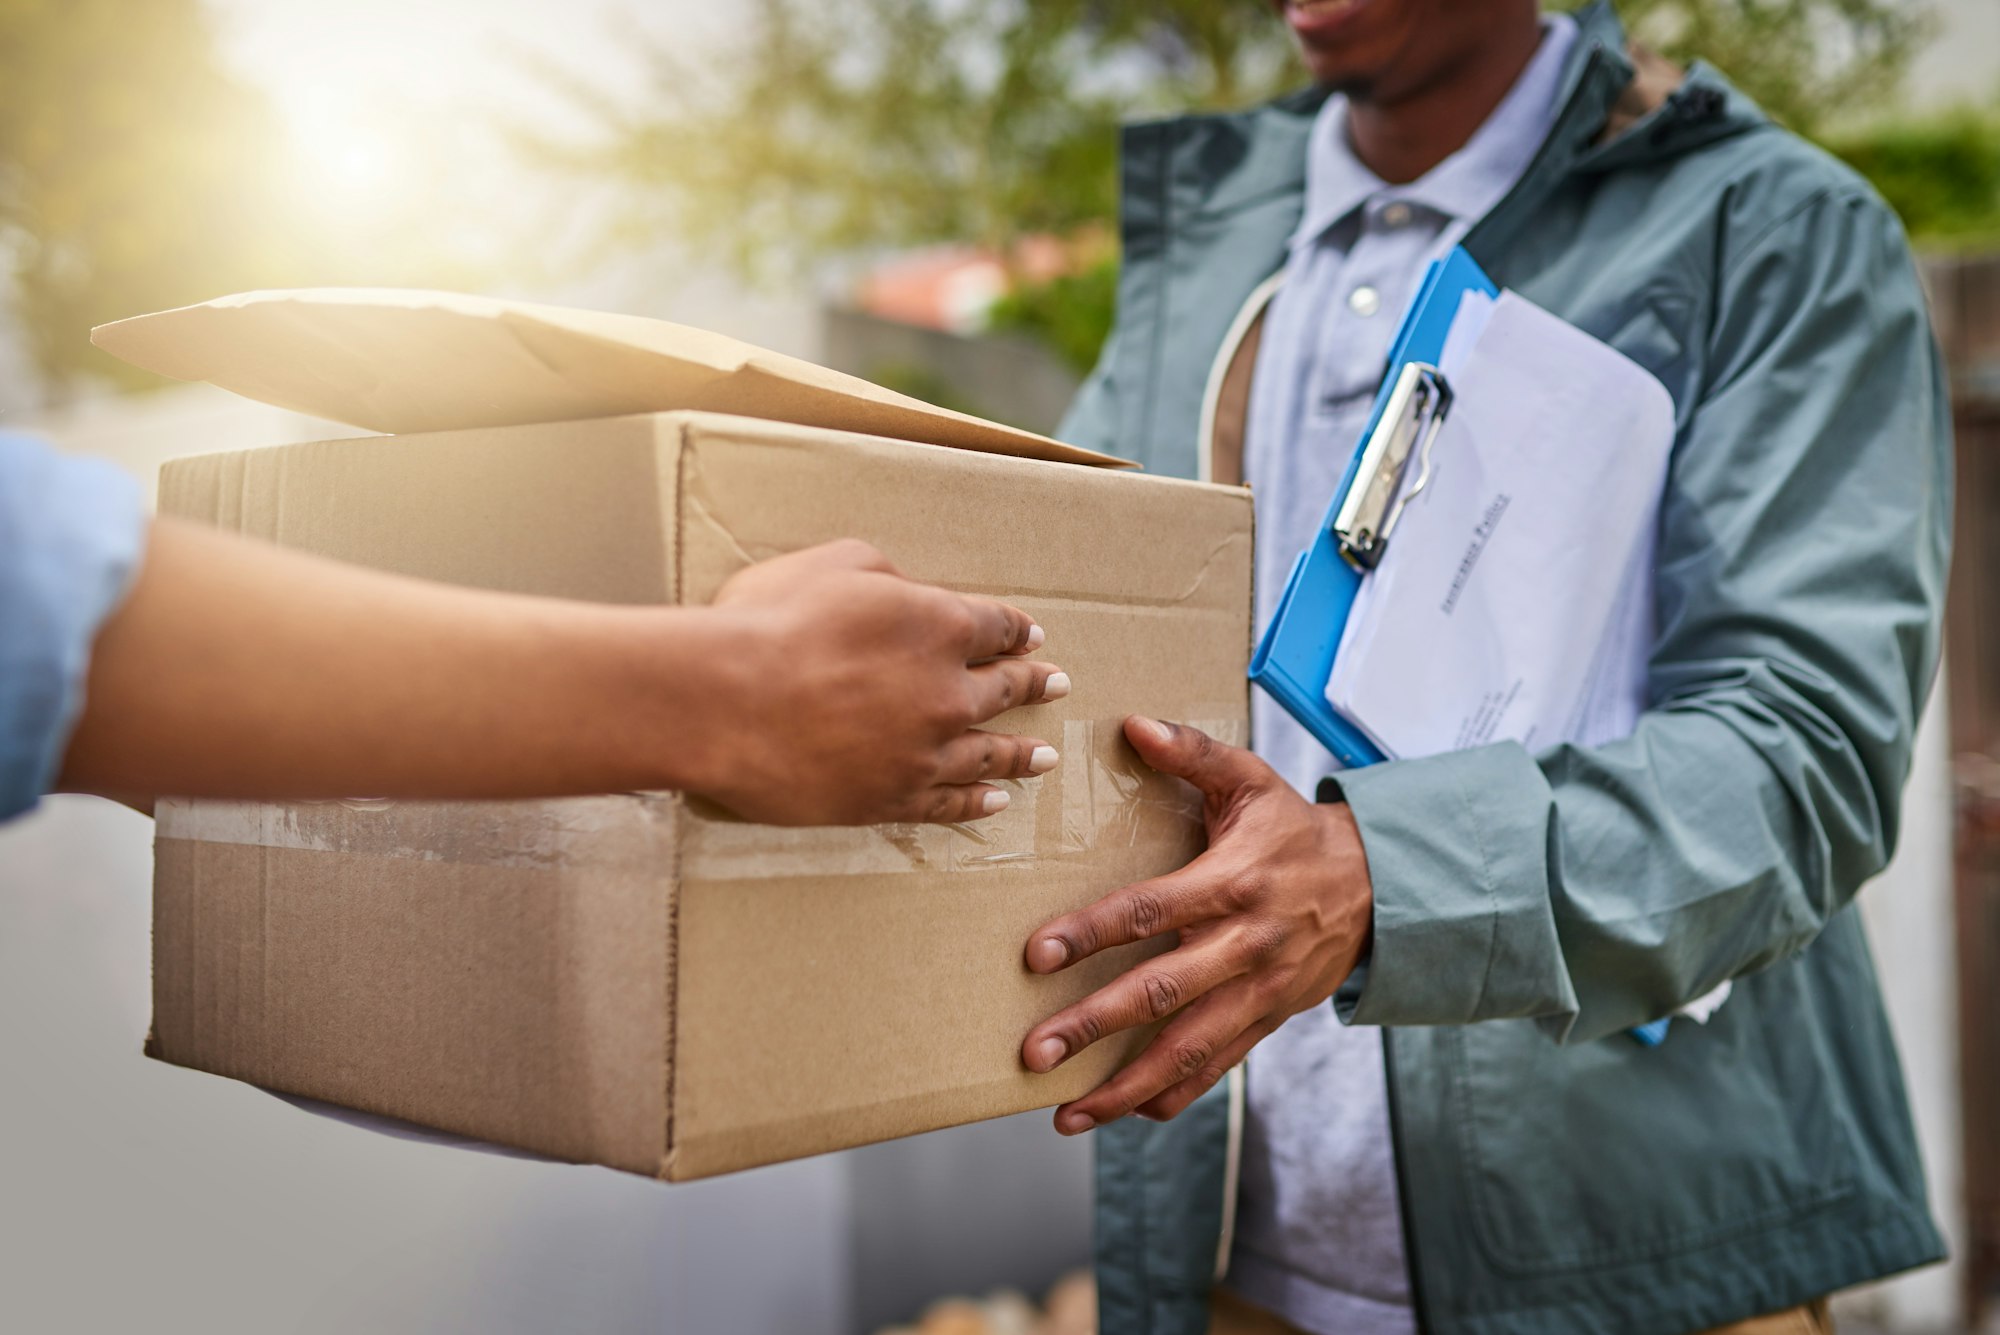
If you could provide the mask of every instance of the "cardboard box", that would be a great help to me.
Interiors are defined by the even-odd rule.
[[[1021,952],[1033,926],[1123,884],[1184,865],[1202,846],[1193,792],[1144,768],[1118,732],[1129,711],[1185,719],[1240,741],[1246,722],[1252,512],[1245,492],[1054,460],[1090,457],[1021,432],[889,404],[898,432],[953,437],[957,448],[708,411],[592,416],[592,404],[629,412],[631,399],[573,391],[598,365],[587,347],[541,354],[567,397],[508,404],[514,424],[326,442],[186,459],[162,471],[161,510],[363,565],[467,585],[621,603],[704,603],[744,563],[846,535],[872,540],[913,577],[1014,600],[1048,629],[1048,654],[1073,676],[1072,696],[997,721],[1055,741],[1063,759],[1053,774],[1013,784],[1009,810],[974,826],[799,830],[758,827],[670,793],[489,804],[162,802],[156,846],[153,1055],[171,1062],[539,1153],[673,1179],[693,1178],[1058,1103],[1090,1089],[1133,1051],[1136,1038],[1102,1044],[1050,1076],[1027,1073],[1017,1053],[1028,1027],[1128,967],[1142,946],[1048,979],[1027,972]],[[393,426],[408,414],[369,410],[402,394],[438,427],[423,369],[464,341],[431,328],[414,363],[375,355],[398,341],[377,331],[331,337],[294,296],[296,337],[180,311],[100,331],[100,342],[147,365],[198,342],[204,355],[175,365],[227,385],[243,347],[313,390],[312,412]],[[264,366],[257,396],[299,405],[298,383],[272,384]],[[478,419],[478,376],[470,375],[454,411]],[[400,306],[369,307],[394,327]]]

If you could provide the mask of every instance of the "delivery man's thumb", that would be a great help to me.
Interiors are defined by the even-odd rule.
[[[1219,796],[1234,790],[1264,770],[1249,752],[1215,740],[1205,732],[1189,726],[1133,715],[1125,719],[1124,733],[1141,757],[1155,770],[1184,779],[1210,795]]]

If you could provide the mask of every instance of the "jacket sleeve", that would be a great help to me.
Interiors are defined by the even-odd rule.
[[[1818,194],[1724,259],[1698,403],[1676,446],[1663,503],[1656,574],[1657,638],[1649,669],[1649,707],[1631,738],[1598,748],[1561,747],[1537,756],[1509,743],[1340,775],[1364,842],[1375,894],[1373,956],[1334,1000],[1343,1018],[1368,1024],[1459,1024],[1505,1017],[1538,1017],[1559,1040],[1586,1041],[1668,1014],[1724,981],[1799,953],[1890,857],[1918,718],[1935,669],[1948,548],[1951,456],[1948,395],[1917,277],[1897,221],[1878,200],[1859,192]]]
[[[32,439],[0,434],[0,821],[27,811],[56,780],[70,735],[81,712],[84,679],[97,629],[123,598],[138,563],[146,532],[145,503],[135,482],[111,465],[95,460],[63,456]]]

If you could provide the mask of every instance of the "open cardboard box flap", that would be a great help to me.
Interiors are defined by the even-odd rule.
[[[200,380],[286,409],[391,434],[550,422],[686,409],[717,412],[1020,457],[1110,467],[1134,467],[1124,460],[922,402],[853,377],[713,333],[647,318],[424,290],[323,288],[253,292],[98,326],[91,336],[97,347],[142,368],[180,380]]]

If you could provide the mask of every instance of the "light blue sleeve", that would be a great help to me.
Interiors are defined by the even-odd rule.
[[[80,713],[89,655],[99,627],[121,601],[138,566],[147,529],[145,503],[137,482],[105,461],[62,455],[35,439],[0,433],[0,821],[28,811],[56,780],[67,743]]]

